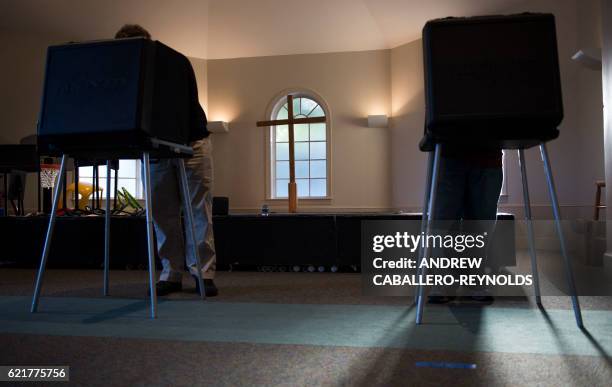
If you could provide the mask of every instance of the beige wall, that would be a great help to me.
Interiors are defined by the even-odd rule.
[[[2,59],[0,63],[0,82],[2,89],[0,100],[1,111],[0,116],[1,127],[0,134],[0,143],[18,143],[22,137],[36,133],[37,116],[39,111],[45,63],[46,50],[48,45],[62,42],[58,39],[46,38],[42,36],[10,33],[0,31],[0,45],[2,49]]]
[[[256,128],[256,122],[265,119],[266,109],[277,94],[288,87],[309,89],[319,94],[331,108],[332,172],[332,199],[328,201],[302,201],[303,208],[309,210],[387,209],[390,205],[389,152],[389,129],[367,128],[367,114],[389,114],[391,109],[390,93],[390,50],[373,51],[246,58],[208,61],[209,120],[226,120],[230,122],[230,133],[213,135],[215,171],[215,195],[229,196],[232,210],[258,210],[265,202],[265,177],[266,159],[265,128]],[[271,206],[286,210],[286,203],[272,201]]]
[[[40,104],[45,65],[46,50],[49,45],[56,44],[67,41],[67,39],[0,31],[0,47],[2,47],[2,60],[0,60],[0,85],[2,85],[0,95],[0,143],[18,143],[22,138],[36,133],[36,126]],[[35,209],[37,205],[36,186],[36,174],[29,174],[26,183],[26,193],[24,201],[26,209]]]
[[[391,141],[390,140],[392,195],[392,207],[408,210],[414,210],[422,207],[424,187],[426,176],[427,155],[418,149],[418,144],[423,135],[425,109],[422,44],[420,39],[391,50],[392,100],[392,124],[390,129]]]
[[[313,90],[323,97],[331,109],[332,151],[332,201],[302,201],[301,207],[310,211],[416,209],[421,207],[426,157],[417,148],[423,129],[424,107],[421,41],[417,40],[389,50],[211,60],[190,58],[199,84],[200,100],[210,120],[230,120],[230,133],[213,135],[215,166],[215,194],[229,196],[232,210],[258,210],[265,201],[265,129],[256,127],[254,122],[265,119],[266,109],[275,95],[286,88],[299,87]],[[552,11],[556,14],[564,97],[565,115],[560,138],[549,145],[564,214],[569,217],[590,217],[594,192],[593,180],[604,178],[603,129],[601,107],[601,74],[571,61],[570,57],[579,48],[600,46],[599,2],[595,0],[539,0],[526,2],[508,11]],[[0,95],[0,143],[14,143],[26,135],[34,134],[41,92],[46,47],[69,39],[0,31],[0,41],[4,58],[14,58],[0,62],[0,81],[3,86]],[[538,151],[534,149],[527,152],[532,200],[538,216],[548,217],[547,194]],[[514,211],[522,205],[520,176],[514,152],[508,158],[508,196],[502,200],[504,207]],[[387,113],[392,117],[389,129],[367,128],[366,115]],[[29,189],[25,204],[32,209],[35,205],[35,192]],[[280,210],[287,208],[282,202],[267,202]],[[32,176],[28,183],[32,188],[35,183]]]
[[[208,102],[208,82],[207,78],[208,74],[207,67],[207,61],[204,59],[190,57],[189,59],[192,65],[195,74],[198,87],[199,100],[206,113],[208,114],[207,110]]]

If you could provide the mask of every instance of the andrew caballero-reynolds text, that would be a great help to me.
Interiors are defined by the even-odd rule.
[[[532,285],[532,275],[486,274],[483,266],[485,262],[487,233],[473,235],[467,234],[441,235],[431,234],[427,236],[423,233],[414,235],[406,232],[396,232],[395,234],[381,235],[374,235],[372,239],[372,250],[375,254],[371,264],[374,272],[381,271],[385,274],[372,273],[372,283],[376,286],[414,286],[418,285],[433,286],[514,286]],[[386,259],[378,256],[387,249],[400,249],[413,254],[421,248],[421,253],[428,253],[453,250],[457,253],[461,253],[468,249],[472,252],[481,252],[482,257],[423,257],[419,260],[414,258],[398,258]],[[420,275],[405,273],[410,269],[419,269]],[[433,269],[434,273],[427,274],[428,269]]]

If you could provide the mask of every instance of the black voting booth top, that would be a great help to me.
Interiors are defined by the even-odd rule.
[[[423,41],[426,109],[425,134],[420,144],[421,151],[431,151],[436,143],[447,144],[475,149],[511,149],[531,147],[558,137],[558,126],[563,118],[563,109],[554,16],[550,14],[518,14],[514,15],[438,19],[427,22],[423,29]]]
[[[67,153],[85,158],[136,158],[145,150],[151,152],[151,157],[177,157],[171,152],[166,156],[164,147],[160,148],[152,139],[182,145],[207,136],[205,115],[199,103],[195,76],[189,60],[183,55],[160,42],[142,38],[127,38],[60,45],[48,47],[43,95],[38,130],[39,147],[42,153],[53,154]]]

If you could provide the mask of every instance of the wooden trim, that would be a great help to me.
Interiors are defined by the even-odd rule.
[[[311,117],[309,118],[299,118],[291,120],[289,119],[280,120],[258,121],[257,123],[257,127],[273,126],[284,125],[298,124],[321,123],[327,123],[326,117]],[[291,107],[291,111],[293,110]]]

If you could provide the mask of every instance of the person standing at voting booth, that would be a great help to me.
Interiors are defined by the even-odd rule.
[[[473,233],[487,231],[492,235],[493,227],[497,214],[497,208],[503,182],[502,153],[501,149],[467,149],[459,145],[446,144],[442,149],[439,168],[439,174],[437,188],[438,199],[434,211],[434,219],[445,224],[455,221],[464,221],[463,231]],[[443,292],[439,289],[433,289],[428,298],[429,303],[445,303],[455,299],[454,295],[450,294],[454,289],[447,289]],[[493,298],[486,288],[473,289],[470,297],[476,301],[485,302],[492,302]]]
[[[164,159],[151,163],[151,185],[153,204],[153,217],[157,241],[158,252],[163,268],[156,286],[157,294],[161,296],[182,290],[182,282],[184,263],[195,280],[198,289],[197,268],[194,247],[190,241],[185,241],[180,215],[181,209],[180,193],[177,186],[178,174],[176,160]],[[212,148],[205,114],[199,102],[196,79],[193,69],[187,61],[186,70],[191,80],[191,117],[189,141],[194,153],[192,158],[185,159],[186,171],[191,199],[196,236],[196,244],[202,259],[202,273],[206,296],[215,296],[219,293],[214,281],[216,261],[212,222],[212,196],[213,174]],[[116,33],[115,38],[143,37],[151,40],[151,34],[141,26],[127,24]]]

